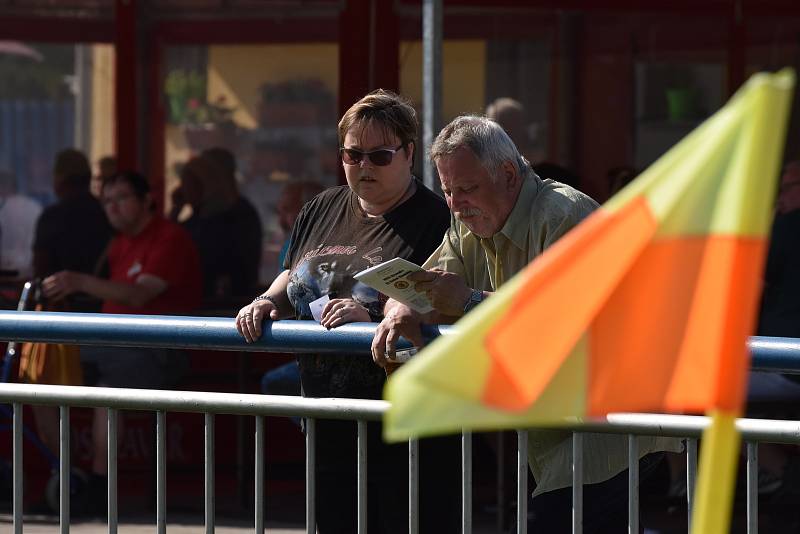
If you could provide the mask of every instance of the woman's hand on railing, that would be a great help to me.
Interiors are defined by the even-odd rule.
[[[321,314],[320,324],[328,329],[334,328],[341,325],[354,322],[369,322],[372,320],[367,309],[353,299],[332,299],[326,305]]]
[[[278,311],[274,302],[270,299],[257,299],[240,310],[237,315],[235,322],[237,330],[245,339],[247,343],[253,343],[261,337],[262,333],[262,322],[267,318],[274,320],[278,320]]]

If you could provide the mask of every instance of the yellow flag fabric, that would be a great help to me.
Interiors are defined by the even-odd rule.
[[[744,343],[754,324],[761,269],[795,75],[789,70],[774,74],[759,74],[750,79],[729,103],[658,160],[627,187],[459,322],[456,335],[442,336],[391,376],[384,395],[392,404],[385,419],[385,435],[391,441],[448,432],[555,425],[586,416],[621,411],[700,412],[717,407],[736,414],[741,409],[748,360]]]

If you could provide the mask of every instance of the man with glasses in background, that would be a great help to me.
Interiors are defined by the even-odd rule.
[[[199,256],[189,234],[178,225],[157,214],[146,177],[134,172],[125,172],[108,177],[102,186],[101,200],[111,226],[118,232],[110,244],[108,255],[110,275],[107,279],[76,271],[60,271],[42,280],[42,289],[48,299],[61,300],[77,293],[84,293],[103,300],[102,313],[157,315],[188,315],[200,306],[202,290]],[[189,363],[185,354],[164,349],[129,347],[87,347],[81,347],[81,364],[85,385],[154,389],[173,385]],[[105,514],[107,479],[107,428],[105,422],[105,409],[95,408],[92,428],[93,448],[92,471],[89,482],[89,505],[96,508],[87,511],[93,515]],[[123,421],[120,417],[118,431],[123,432]]]

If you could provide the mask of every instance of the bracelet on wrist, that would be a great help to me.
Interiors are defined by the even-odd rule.
[[[273,297],[269,295],[259,295],[253,299],[252,303],[255,303],[259,301],[267,301],[271,302],[276,309],[278,309],[278,305],[274,297]]]

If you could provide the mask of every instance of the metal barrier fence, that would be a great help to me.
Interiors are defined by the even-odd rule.
[[[157,532],[166,533],[166,411],[205,413],[205,532],[214,533],[214,416],[218,414],[249,415],[255,417],[255,503],[254,532],[264,531],[264,416],[298,416],[307,418],[306,451],[306,531],[315,533],[314,491],[315,418],[357,420],[358,533],[366,533],[366,421],[379,420],[390,405],[382,400],[331,399],[197,392],[95,388],[0,383],[0,402],[13,404],[13,517],[15,534],[22,534],[22,448],[22,404],[56,405],[60,407],[60,533],[69,533],[70,428],[69,407],[108,407],[108,532],[117,533],[117,418],[119,410],[156,410],[156,512]],[[247,346],[237,334],[232,319],[18,312],[0,312],[0,339],[10,341],[38,341],[110,346],[139,346],[287,352],[368,352],[375,325],[366,323],[348,325],[329,331],[312,322],[286,321],[265,324],[265,333],[260,342]],[[680,437],[687,438],[687,502],[691,514],[697,459],[697,440],[708,423],[706,417],[645,414],[612,414],[602,421],[577,422],[567,427],[575,430],[573,445],[573,533],[582,531],[582,432],[625,434],[629,435],[629,531],[638,532],[639,524],[637,435]],[[800,422],[751,419],[740,419],[736,423],[747,445],[747,532],[757,534],[757,443],[762,442],[799,444]],[[800,371],[800,340],[753,338],[749,344],[756,370]],[[527,431],[518,431],[517,534],[527,532]],[[472,532],[472,487],[471,434],[465,433],[462,438],[462,532]],[[409,532],[418,533],[418,469],[417,442],[409,441]],[[430,336],[449,333],[452,329],[433,327],[424,332]]]

